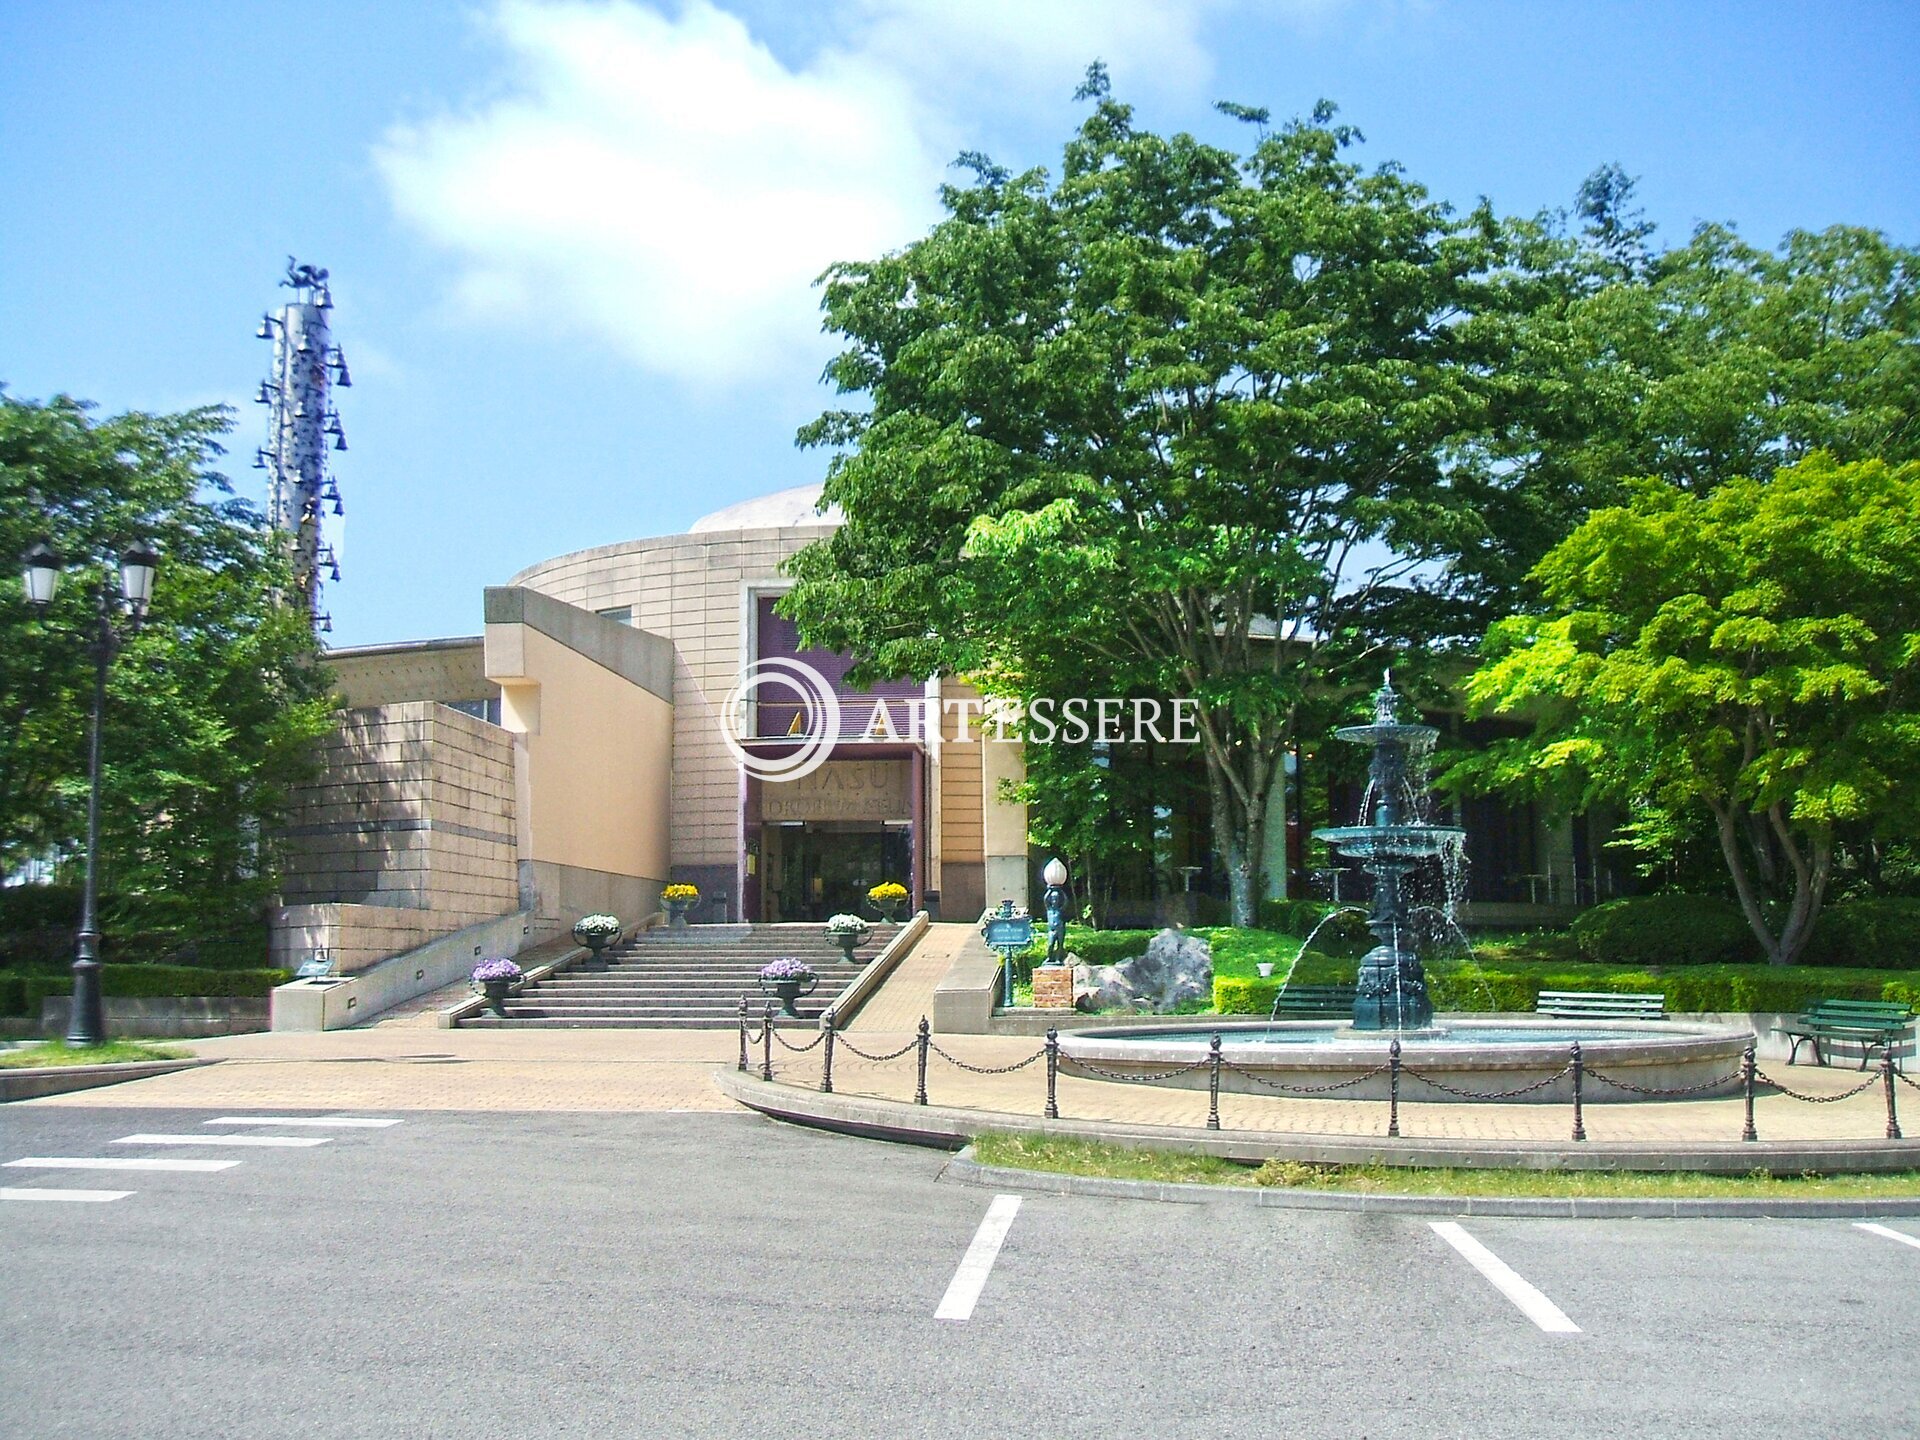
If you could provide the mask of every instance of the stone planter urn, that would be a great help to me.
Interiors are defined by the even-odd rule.
[[[502,979],[482,981],[482,991],[487,1008],[496,1016],[507,1018],[505,1002],[511,990],[513,982],[509,980]]]
[[[618,918],[611,915],[598,914],[585,917],[572,926],[573,939],[590,951],[589,960],[581,967],[587,971],[603,971],[609,967],[602,953],[619,939],[621,928]]]
[[[818,983],[817,974],[806,964],[791,957],[783,957],[762,968],[757,979],[761,992],[778,998],[787,1016],[800,1019],[796,1006],[798,998],[813,992]]]
[[[664,902],[670,928],[679,929],[688,928],[687,913],[695,902],[690,900],[669,900]]]

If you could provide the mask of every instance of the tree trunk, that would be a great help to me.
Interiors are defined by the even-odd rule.
[[[1266,805],[1265,787],[1247,787],[1257,797],[1251,805],[1240,804],[1234,785],[1209,751],[1207,761],[1214,844],[1227,869],[1229,892],[1229,924],[1246,929],[1256,925],[1261,887]]]
[[[1742,910],[1770,965],[1783,966],[1795,964],[1811,938],[1831,875],[1834,842],[1830,833],[1817,831],[1812,840],[1811,854],[1804,854],[1779,816],[1773,816],[1773,828],[1793,874],[1794,890],[1785,919],[1777,936],[1766,919],[1763,890],[1748,869],[1747,855],[1767,848],[1763,845],[1742,847],[1741,833],[1754,834],[1761,819],[1733,806],[1710,801],[1717,823],[1719,841]]]

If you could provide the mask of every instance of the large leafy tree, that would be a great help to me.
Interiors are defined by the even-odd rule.
[[[1581,187],[1575,232],[1554,216],[1510,227],[1512,315],[1502,400],[1483,444],[1456,466],[1456,483],[1476,489],[1488,524],[1454,568],[1455,594],[1469,604],[1461,628],[1476,628],[1538,598],[1524,576],[1592,510],[1622,502],[1629,477],[1657,474],[1696,494],[1740,476],[1765,475],[1821,449],[1843,460],[1920,458],[1920,253],[1857,226],[1792,231],[1774,251],[1753,246],[1725,225],[1702,225],[1678,248],[1651,249],[1652,229],[1633,206],[1631,181],[1616,167],[1604,167]]]
[[[1482,424],[1494,379],[1482,323],[1499,228],[1484,210],[1462,223],[1392,165],[1365,171],[1349,157],[1359,137],[1328,108],[1269,131],[1264,112],[1222,107],[1260,128],[1250,154],[1140,129],[1095,66],[1082,93],[1093,108],[1067,147],[1058,181],[1039,169],[1014,177],[979,156],[962,157],[974,180],[943,192],[948,218],[904,251],[827,272],[826,324],[849,342],[828,374],[866,406],[830,413],[803,432],[803,442],[837,447],[825,486],[847,523],[790,562],[799,583],[783,604],[812,642],[854,651],[868,674],[964,673],[1014,698],[1143,694],[1194,699],[1217,850],[1227,865],[1235,923],[1253,922],[1266,813],[1284,752],[1312,722],[1310,707],[1379,664],[1385,643],[1419,619],[1409,601],[1422,566],[1456,551],[1480,526],[1442,462],[1448,444]]]
[[[96,419],[86,405],[61,396],[41,405],[0,394],[0,556],[19,557],[35,539],[48,538],[70,565],[50,615],[33,614],[16,579],[0,590],[0,869],[31,859],[76,854],[84,837],[88,723],[93,671],[84,640],[93,612],[89,586],[109,573],[79,568],[82,558],[116,555],[135,539],[150,539],[162,558],[150,615],[112,667],[106,716],[102,854],[115,894],[141,903],[145,923],[205,933],[244,917],[271,889],[273,856],[263,848],[293,780],[304,771],[309,741],[328,725],[327,685],[311,630],[297,610],[276,602],[288,585],[284,561],[255,507],[235,497],[214,467],[230,417],[223,408]]]
[[[1547,610],[1502,622],[1489,635],[1487,660],[1466,685],[1475,707],[1533,720],[1531,736],[1500,745],[1467,766],[1486,780],[1522,787],[1562,784],[1633,807],[1642,843],[1655,848],[1702,818],[1711,825],[1742,908],[1771,962],[1791,964],[1812,933],[1832,875],[1837,834],[1850,825],[1886,836],[1910,835],[1920,818],[1920,463],[1841,462],[1818,452],[1766,481],[1732,477],[1701,496],[1684,482],[1638,480],[1626,505],[1598,511],[1546,557],[1534,573]]]

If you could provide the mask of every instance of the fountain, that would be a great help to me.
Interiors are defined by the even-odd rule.
[[[1432,1024],[1433,1010],[1419,956],[1413,948],[1404,890],[1407,877],[1425,860],[1460,854],[1465,830],[1425,822],[1421,797],[1408,782],[1408,755],[1429,748],[1439,731],[1433,726],[1400,723],[1389,671],[1374,698],[1374,723],[1335,730],[1338,739],[1374,745],[1367,796],[1374,802],[1373,823],[1320,829],[1313,833],[1341,854],[1364,861],[1363,868],[1374,877],[1374,895],[1367,925],[1380,943],[1362,959],[1356,986],[1353,1028],[1360,1031],[1427,1029]]]
[[[1727,1088],[1751,1034],[1741,1030],[1672,1021],[1571,1021],[1502,1016],[1436,1021],[1411,917],[1409,880],[1424,862],[1458,863],[1466,831],[1430,822],[1418,760],[1439,733],[1433,726],[1401,722],[1389,674],[1374,697],[1374,721],[1335,730],[1337,738],[1374,747],[1360,824],[1315,830],[1337,853],[1360,860],[1375,882],[1367,924],[1378,943],[1361,959],[1351,1022],[1306,1020],[1224,1021],[1193,1030],[1138,1026],[1081,1031],[1059,1038],[1062,1055],[1144,1078],[1164,1073],[1173,1084],[1204,1087],[1209,1077],[1193,1067],[1217,1033],[1231,1068],[1221,1078],[1223,1089],[1271,1092],[1275,1084],[1306,1090],[1334,1088],[1344,1098],[1387,1098],[1389,1047],[1398,1046],[1407,1068],[1403,1096],[1437,1101],[1506,1094],[1531,1102],[1567,1100],[1573,1082],[1563,1073],[1577,1041],[1589,1065],[1648,1089],[1708,1085],[1723,1076]],[[1631,1093],[1616,1088],[1588,1099],[1627,1099]]]

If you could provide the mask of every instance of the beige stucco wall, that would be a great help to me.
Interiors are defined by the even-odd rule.
[[[664,700],[527,624],[488,626],[489,667],[501,682],[503,728],[524,738],[527,858],[534,862],[659,881],[668,874],[668,815],[672,769],[673,707]]]
[[[739,675],[747,653],[751,591],[756,587],[782,588],[779,563],[807,543],[830,533],[832,527],[722,531],[652,538],[560,556],[521,573],[512,581],[592,612],[631,607],[631,624],[674,642],[669,856],[675,877],[692,876],[706,894],[727,890],[736,906],[744,846],[741,782],[737,765],[722,743],[717,711]]]

